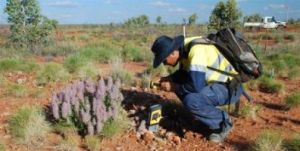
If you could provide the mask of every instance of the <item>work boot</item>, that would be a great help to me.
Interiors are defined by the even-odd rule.
[[[228,123],[226,124],[221,128],[217,130],[215,130],[210,134],[208,139],[210,139],[208,140],[216,143],[222,143],[226,137],[229,133],[232,128],[233,127],[231,123]]]

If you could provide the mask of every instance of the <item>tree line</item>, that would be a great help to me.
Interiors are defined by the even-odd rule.
[[[8,22],[10,25],[10,32],[11,30],[10,40],[15,46],[20,47],[34,47],[40,44],[47,44],[49,41],[49,36],[56,28],[59,23],[55,20],[49,19],[41,14],[41,11],[37,0],[7,0],[4,12],[8,14]],[[210,31],[217,30],[227,27],[233,28],[237,28],[241,26],[241,17],[243,16],[241,10],[238,8],[236,0],[228,0],[226,1],[221,1],[216,4],[210,15],[208,24],[208,28]],[[126,26],[140,27],[145,26],[150,24],[149,16],[145,15],[140,15],[140,16],[129,18],[122,24]],[[198,17],[196,13],[194,13],[187,18],[183,18],[183,24],[191,25],[196,24]],[[258,14],[252,14],[254,15],[245,16],[242,20],[249,22],[258,22],[263,18]],[[159,25],[166,24],[161,16],[157,16],[154,24]],[[289,23],[295,23],[300,20],[289,19]]]

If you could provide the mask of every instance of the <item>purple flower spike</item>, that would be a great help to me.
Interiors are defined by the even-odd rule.
[[[107,85],[106,90],[109,91],[111,90],[113,83],[113,79],[110,77],[108,77],[107,81]]]
[[[87,125],[88,130],[88,134],[91,135],[95,134],[94,133],[94,127],[92,123],[90,121]]]
[[[62,107],[62,116],[65,120],[68,116],[69,114],[69,106],[67,102],[63,102]]]
[[[59,113],[59,107],[56,101],[52,101],[52,105],[51,103],[52,107],[52,112],[55,119],[58,120],[60,118]]]

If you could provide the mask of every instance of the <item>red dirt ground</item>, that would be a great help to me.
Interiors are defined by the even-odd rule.
[[[248,91],[254,99],[253,103],[262,105],[263,107],[257,114],[256,119],[238,117],[232,116],[234,123],[234,128],[226,140],[223,144],[215,144],[207,141],[202,134],[189,130],[188,129],[180,139],[181,144],[176,144],[171,141],[161,140],[145,141],[141,139],[137,139],[134,131],[128,131],[128,132],[112,138],[103,140],[101,145],[101,149],[107,151],[124,151],[130,150],[134,151],[145,150],[167,150],[181,150],[188,151],[192,150],[203,151],[215,151],[246,150],[253,144],[255,139],[262,130],[267,129],[273,129],[281,131],[283,138],[289,138],[293,134],[300,131],[300,112],[299,108],[289,110],[285,110],[283,103],[283,98],[293,92],[300,90],[300,79],[292,80],[283,79],[281,80],[285,85],[285,92],[277,94],[270,94],[257,91]],[[42,89],[44,93],[44,97],[40,98],[27,97],[19,98],[8,97],[3,94],[3,89],[0,88],[0,138],[3,138],[8,150],[30,150],[21,145],[16,145],[12,143],[12,139],[7,130],[8,120],[9,116],[22,106],[27,105],[42,105],[46,107],[49,104],[51,92],[49,92],[58,86],[50,85],[44,88],[35,87],[33,83],[33,79],[30,75],[22,74],[28,79],[25,84],[29,86],[29,90]],[[135,98],[136,100],[150,101],[156,100],[152,95],[159,95],[166,101],[171,101],[178,100],[175,95],[167,92],[162,92],[151,90],[146,92],[139,89],[134,91],[127,87],[127,93],[131,96],[124,96],[127,97],[131,97],[135,93],[143,94]],[[55,150],[53,146],[57,145],[61,137],[55,134],[49,134],[49,138],[50,142],[38,150]],[[146,65],[142,63],[125,63],[124,68],[136,73],[141,73],[146,67]],[[102,64],[98,66],[106,73],[110,71],[110,65]],[[10,81],[15,82],[19,75],[14,73],[10,78],[8,74],[6,76]],[[245,104],[246,100],[242,98],[242,104]],[[43,60],[42,58],[37,60]],[[85,150],[83,147],[81,150]]]

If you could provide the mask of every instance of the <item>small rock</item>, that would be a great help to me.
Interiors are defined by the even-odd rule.
[[[163,146],[167,144],[167,141],[164,139],[159,137],[155,137],[154,139],[156,143],[157,141],[158,146]]]
[[[164,129],[160,129],[159,132],[158,132],[161,137],[164,137],[166,133],[166,130]]]
[[[142,120],[140,124],[140,126],[139,126],[137,131],[140,132],[144,132],[146,129],[146,121],[144,120]]]
[[[8,77],[12,77],[14,75],[11,73],[12,72],[8,73]]]
[[[152,132],[148,131],[145,133],[144,134],[142,137],[142,138],[147,144],[152,142],[152,141],[154,138],[154,134]]]
[[[141,106],[140,109],[142,111],[143,111],[147,108],[145,106]]]
[[[136,91],[138,89],[135,87],[131,87],[131,91]]]
[[[165,136],[167,137],[165,138],[169,141],[172,141],[173,139],[174,134],[171,132],[167,132]]]
[[[122,150],[122,147],[121,146],[117,146],[116,149],[118,151]]]
[[[134,109],[130,110],[129,109],[129,114],[135,114],[136,112],[136,110],[132,110]]]
[[[173,141],[176,145],[180,145],[181,143],[180,137],[179,136],[175,136],[173,137]]]

